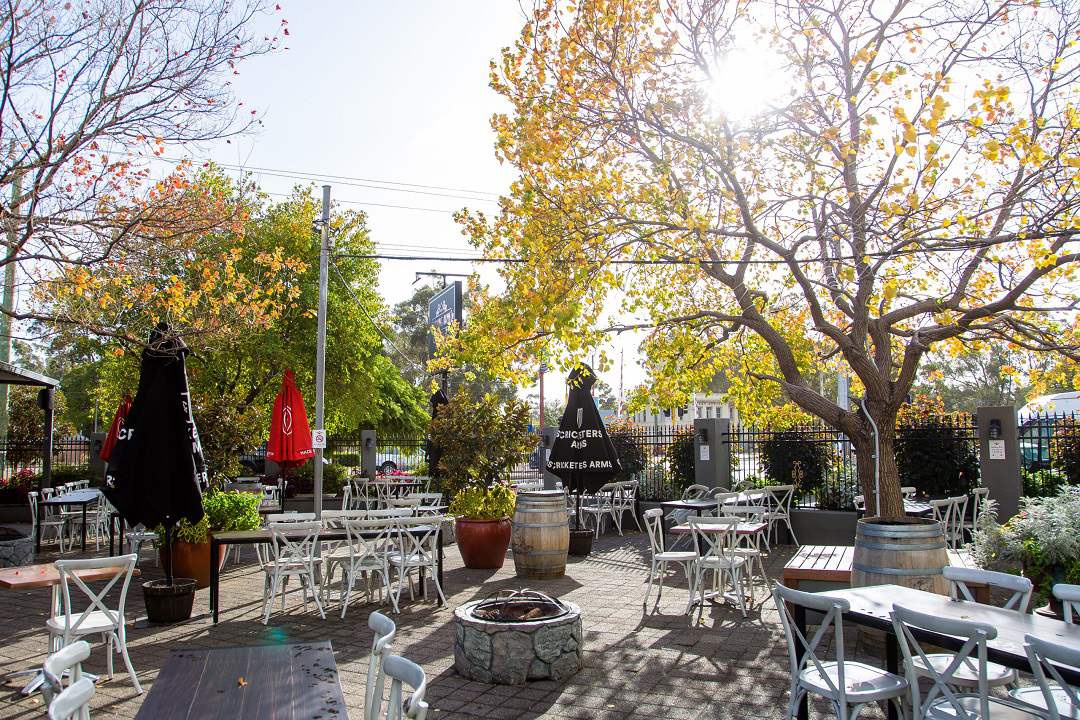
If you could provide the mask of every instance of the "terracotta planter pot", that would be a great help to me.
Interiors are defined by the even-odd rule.
[[[507,518],[492,520],[474,520],[458,517],[455,522],[455,531],[460,552],[466,567],[474,569],[498,569],[503,566],[511,538],[512,522]]]
[[[173,576],[181,578],[191,578],[195,580],[197,589],[204,589],[210,586],[210,543],[190,543],[177,540],[173,540],[172,547]],[[224,564],[225,551],[221,551],[219,561],[219,570]],[[159,550],[159,558],[163,569],[165,560],[163,554]]]

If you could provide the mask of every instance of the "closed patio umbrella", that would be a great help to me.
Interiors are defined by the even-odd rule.
[[[118,406],[106,437],[103,443],[99,456],[103,461],[108,462],[114,447],[120,434],[124,432],[126,419],[131,407],[132,399],[130,395],[125,394]]]
[[[276,463],[284,470],[300,466],[315,455],[312,445],[311,433],[302,396],[296,385],[294,372],[289,368],[284,374],[281,388],[275,400],[271,418],[269,440],[267,444],[266,459]]]
[[[587,365],[581,362],[567,377],[568,394],[567,404],[546,465],[548,471],[561,478],[570,490],[579,496],[576,524],[580,529],[580,495],[586,490],[595,492],[622,470],[617,452],[608,435],[592,395],[592,387],[596,381],[595,372]]]
[[[195,524],[202,518],[201,488],[206,482],[206,471],[198,434],[191,411],[185,363],[188,350],[182,339],[162,322],[153,331],[142,354],[138,388],[124,424],[125,433],[119,434],[111,452],[106,477],[105,495],[128,522],[152,528],[160,524],[166,528],[165,570],[168,583],[172,583],[171,542],[172,528],[182,517]]]

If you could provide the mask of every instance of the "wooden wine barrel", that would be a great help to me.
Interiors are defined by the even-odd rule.
[[[521,492],[517,496],[512,526],[512,548],[516,572],[519,577],[534,579],[548,579],[562,577],[565,572],[569,539],[569,530],[565,496],[561,490]]]
[[[876,518],[865,518],[858,521],[854,548],[851,581],[852,587],[887,584],[899,585],[948,595],[948,584],[941,572],[948,563],[947,548],[942,525],[935,521],[923,518],[888,519]]]

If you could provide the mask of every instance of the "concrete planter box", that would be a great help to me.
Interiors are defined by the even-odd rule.
[[[834,511],[814,509],[793,509],[791,515],[792,525],[800,544],[805,545],[853,545],[855,536],[858,516],[855,511]]]
[[[0,524],[31,524],[31,515],[28,503],[24,503],[17,504],[6,504],[0,505]]]

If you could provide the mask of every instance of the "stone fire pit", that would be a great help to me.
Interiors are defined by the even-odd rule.
[[[517,685],[533,680],[566,680],[580,669],[582,660],[582,629],[580,608],[571,602],[555,601],[538,594],[534,594],[557,604],[562,612],[558,616],[518,620],[489,620],[477,616],[473,611],[492,600],[473,601],[458,607],[455,612],[455,670],[464,677],[486,683]],[[526,611],[516,614],[525,617],[542,614],[527,605],[538,601],[521,593],[510,596],[510,601],[522,604]]]
[[[13,567],[31,564],[34,554],[34,538],[11,528],[0,527],[0,567]]]

